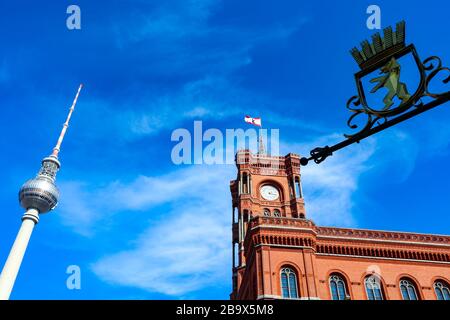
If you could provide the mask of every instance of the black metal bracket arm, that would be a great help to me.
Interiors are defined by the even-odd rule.
[[[355,135],[343,141],[332,146],[318,147],[310,151],[310,158],[303,157],[300,161],[301,165],[306,166],[311,159],[317,164],[323,162],[327,157],[331,156],[334,152],[350,145],[354,143],[358,143],[362,140],[370,136],[395,125],[411,118],[424,112],[434,108],[447,102],[450,100],[450,90],[427,104],[418,104],[415,109],[412,110],[397,117],[378,125],[368,130]]]

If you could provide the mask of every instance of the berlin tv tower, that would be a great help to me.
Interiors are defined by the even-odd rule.
[[[51,155],[43,159],[40,169],[36,177],[24,183],[19,192],[19,200],[20,204],[26,211],[22,218],[22,224],[0,276],[0,300],[8,300],[10,295],[22,261],[34,227],[38,223],[40,214],[44,214],[54,209],[58,203],[59,195],[59,191],[55,183],[57,173],[61,165],[58,159],[58,155],[79,95],[83,86],[81,83],[78,90],[67,117],[56,145],[53,150]]]

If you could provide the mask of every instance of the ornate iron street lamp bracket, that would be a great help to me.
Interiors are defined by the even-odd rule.
[[[448,84],[450,80],[450,69],[443,66],[440,57],[432,56],[422,61],[419,57],[413,44],[405,46],[405,21],[398,22],[394,33],[391,27],[384,29],[384,38],[378,33],[372,36],[372,44],[366,40],[362,42],[362,51],[354,47],[350,52],[362,70],[354,74],[358,94],[348,100],[346,107],[352,114],[346,124],[357,132],[349,134],[344,134],[345,140],[332,146],[318,147],[310,151],[310,158],[301,158],[301,165],[307,165],[310,159],[319,164],[336,151],[361,140],[401,122],[449,101],[450,97],[450,91],[436,92],[431,91],[430,84],[437,75],[444,72],[448,73],[447,77],[442,80],[442,84]],[[398,60],[411,54],[419,75],[419,83],[415,92],[410,93],[406,84],[401,81],[401,65]],[[375,84],[369,94],[374,94],[381,89],[386,89],[386,94],[383,99],[383,105],[375,106],[368,102],[362,79],[378,70],[380,75],[368,81]],[[360,129],[354,120],[364,117],[365,123]],[[396,106],[394,98],[399,100]]]

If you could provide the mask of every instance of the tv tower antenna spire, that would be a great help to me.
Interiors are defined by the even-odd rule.
[[[53,150],[52,155],[53,156],[57,158],[60,151],[61,145],[65,136],[71,117],[76,105],[81,90],[84,84],[80,84],[80,85],[77,92],[69,111],[67,118],[64,124],[56,145]]]
[[[42,160],[41,167],[36,177],[25,182],[19,192],[19,200],[20,204],[26,211],[22,218],[22,224],[0,276],[0,300],[5,300],[9,299],[15,281],[34,227],[39,221],[39,215],[44,214],[52,210],[57,206],[59,198],[59,191],[55,183],[56,179],[56,175],[61,165],[58,159],[59,151],[68,127],[73,112],[83,85],[81,84],[78,89],[76,96],[71,106],[66,120],[64,124],[56,145],[50,155]]]

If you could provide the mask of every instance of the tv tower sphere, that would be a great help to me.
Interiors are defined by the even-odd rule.
[[[53,156],[48,157],[43,159],[41,169],[36,177],[25,182],[22,186],[19,192],[19,201],[21,206],[26,210],[33,208],[39,211],[40,215],[46,213],[52,210],[57,206],[59,197],[59,191],[55,183],[56,174],[60,167],[60,163],[57,158]]]

